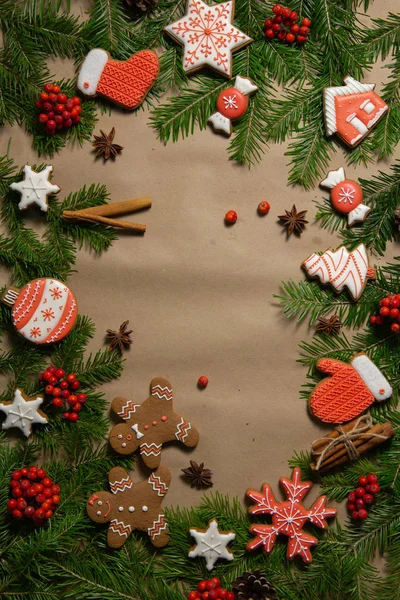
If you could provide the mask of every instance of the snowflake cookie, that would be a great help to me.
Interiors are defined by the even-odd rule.
[[[45,167],[42,171],[38,172],[33,171],[31,167],[27,165],[24,168],[24,179],[19,182],[15,182],[10,185],[11,190],[18,191],[21,195],[21,199],[18,205],[19,210],[24,210],[33,204],[37,204],[43,212],[48,210],[48,196],[59,192],[60,188],[49,181],[49,178],[53,170],[53,166],[50,165]]]
[[[190,535],[196,539],[196,545],[191,548],[188,555],[191,559],[198,556],[206,558],[206,567],[210,572],[218,559],[222,559],[232,561],[234,557],[232,553],[227,547],[230,541],[235,540],[235,533],[231,531],[224,532],[220,532],[218,528],[218,522],[214,519],[209,522],[208,528],[204,530],[200,530],[195,528],[190,528]]]
[[[48,420],[47,416],[39,409],[44,400],[42,396],[33,397],[29,397],[24,393],[22,389],[17,388],[14,393],[14,397],[12,401],[0,403],[0,410],[6,414],[6,419],[2,424],[2,428],[6,430],[12,428],[17,428],[21,430],[23,434],[27,437],[32,433],[32,424],[47,424]]]
[[[188,0],[185,15],[177,21],[165,27],[165,32],[184,47],[183,65],[184,71],[188,74],[207,66],[229,79],[232,75],[232,52],[237,50],[254,41],[233,25],[234,9],[234,4],[233,0],[208,7],[202,0]]]
[[[295,468],[292,475],[292,479],[280,478],[280,482],[287,496],[287,500],[279,502],[275,499],[270,486],[264,483],[262,493],[249,489],[246,493],[247,497],[254,501],[256,505],[249,507],[249,514],[254,515],[272,515],[272,525],[255,524],[250,527],[250,532],[256,535],[247,545],[247,550],[254,550],[260,546],[264,546],[264,550],[268,555],[272,551],[276,541],[277,535],[283,535],[289,538],[287,553],[288,558],[292,559],[298,555],[307,563],[312,561],[311,547],[318,544],[318,540],[313,536],[304,532],[303,528],[307,521],[322,529],[327,529],[328,525],[324,518],[334,517],[337,513],[336,509],[326,507],[326,496],[319,497],[308,511],[301,502],[313,485],[312,482],[307,481],[301,482],[301,468]]]

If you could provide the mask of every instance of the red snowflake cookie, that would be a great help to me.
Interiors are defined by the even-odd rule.
[[[326,507],[326,496],[319,497],[310,509],[306,509],[301,502],[312,487],[312,482],[307,481],[301,482],[301,468],[295,468],[292,475],[292,479],[280,478],[280,482],[287,496],[287,500],[278,502],[275,498],[269,484],[264,484],[261,492],[249,489],[245,494],[256,503],[248,509],[251,515],[267,514],[272,515],[272,525],[255,524],[251,526],[249,531],[256,535],[247,545],[247,550],[254,550],[260,546],[264,546],[264,551],[268,554],[272,551],[278,535],[286,535],[289,539],[287,554],[288,558],[292,559],[298,555],[307,563],[312,561],[311,547],[318,544],[318,540],[313,536],[304,532],[303,528],[307,521],[322,529],[327,529],[328,525],[325,519],[337,515],[336,509]]]

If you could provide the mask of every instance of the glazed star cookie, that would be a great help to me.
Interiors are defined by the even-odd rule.
[[[132,401],[117,397],[112,402],[111,409],[123,419],[125,423],[116,425],[110,432],[110,443],[114,450],[121,454],[130,454],[140,448],[140,454],[147,467],[154,469],[160,465],[162,445],[167,442],[176,440],[188,447],[195,447],[199,440],[199,433],[189,422],[173,411],[172,396],[172,388],[170,382],[166,379],[158,377],[152,380],[150,385],[151,395],[140,405]]]
[[[341,167],[337,170],[330,171],[327,176],[320,184],[320,186],[331,190],[330,196],[331,202],[337,212],[347,215],[348,223],[348,228],[356,223],[365,221],[366,218],[371,210],[371,208],[363,204],[362,205],[363,193],[361,188],[356,181],[346,179],[343,167]]]
[[[90,519],[97,523],[110,523],[107,536],[107,543],[112,548],[121,548],[133,530],[146,531],[154,547],[163,547],[169,542],[168,527],[161,506],[162,500],[168,490],[171,478],[170,470],[161,465],[157,470],[150,475],[148,479],[134,484],[127,471],[121,467],[115,467],[110,470],[108,476],[111,493],[104,491],[95,492],[89,499],[87,503],[87,512]]]
[[[22,197],[17,207],[21,210],[26,210],[31,204],[37,204],[43,212],[48,210],[48,196],[59,192],[60,188],[49,181],[49,178],[53,170],[53,166],[49,165],[45,167],[42,171],[37,172],[33,171],[31,167],[27,165],[23,168],[24,178],[21,182],[15,182],[10,185],[11,189],[20,193]]]
[[[337,515],[337,509],[326,507],[326,496],[319,497],[310,509],[306,509],[301,501],[308,493],[312,486],[312,482],[301,480],[301,468],[294,468],[291,480],[282,477],[279,481],[285,492],[288,500],[279,502],[275,499],[270,485],[264,484],[261,493],[251,489],[247,490],[246,496],[255,503],[249,509],[249,515],[272,515],[272,525],[255,524],[250,527],[250,532],[256,535],[247,545],[247,550],[251,551],[263,546],[264,553],[271,554],[278,535],[285,535],[289,540],[287,551],[287,557],[291,560],[298,556],[308,563],[312,562],[311,547],[318,544],[318,540],[313,536],[303,531],[303,527],[308,522],[322,529],[327,529],[328,525],[325,519]]]
[[[248,78],[236,76],[234,86],[222,91],[217,98],[217,112],[210,116],[208,121],[216,132],[221,132],[229,136],[232,134],[232,122],[238,120],[246,112],[248,105],[248,96],[255,93],[259,88]]]
[[[326,133],[329,137],[335,133],[349,146],[353,147],[360,143],[383,116],[388,109],[386,103],[374,92],[375,84],[364,84],[347,75],[344,79],[344,86],[340,86],[325,88],[323,92],[325,125]]]
[[[89,97],[99,95],[126,109],[135,109],[141,104],[154,84],[159,72],[159,62],[157,54],[151,50],[143,50],[138,52],[125,61],[113,60],[105,50],[96,47],[88,53],[79,71],[77,81],[77,88],[83,94]]]
[[[71,290],[63,283],[58,280],[49,278],[40,278],[30,282],[21,290],[12,286],[8,287],[1,298],[1,302],[11,307],[12,322],[18,333],[30,341],[38,345],[55,343],[61,340],[70,333],[76,322],[78,314],[77,301]]]
[[[302,266],[310,277],[319,278],[322,284],[330,284],[337,293],[341,293],[346,286],[352,298],[356,301],[361,297],[368,279],[375,279],[375,270],[369,266],[369,260],[366,248],[364,244],[359,244],[353,251],[349,252],[343,245],[335,251],[328,250],[321,255],[314,253],[307,258],[302,264]]]
[[[232,53],[254,41],[241,31],[233,24],[234,12],[234,1],[223,2],[212,6],[207,5],[201,0],[188,0],[186,8],[186,14],[179,20],[165,27],[164,31],[184,47],[183,68],[188,75],[207,66],[222,75],[228,78],[232,77]]]
[[[226,547],[230,542],[235,539],[235,534],[233,531],[221,532],[218,527],[218,522],[212,518],[207,529],[202,530],[194,528],[189,529],[190,535],[195,538],[196,544],[190,550],[188,554],[189,558],[194,558],[198,556],[205,558],[206,562],[206,568],[211,572],[217,560],[222,559],[229,561],[234,559],[233,553]]]
[[[2,423],[2,427],[5,431],[11,428],[18,428],[27,438],[32,432],[32,425],[37,424],[47,424],[48,420],[47,416],[39,408],[44,400],[42,396],[30,397],[25,394],[22,389],[17,388],[14,393],[14,397],[12,401],[0,403],[0,410],[6,414],[6,420]]]
[[[389,383],[375,364],[362,352],[351,359],[350,364],[334,359],[323,358],[317,361],[317,369],[323,373],[330,375],[316,385],[309,399],[309,408],[313,415],[322,421],[328,423],[346,423],[363,413],[375,400],[380,402],[391,397],[393,390]]]

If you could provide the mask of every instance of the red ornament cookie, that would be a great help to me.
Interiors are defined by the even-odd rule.
[[[361,187],[355,181],[346,179],[343,167],[340,167],[338,170],[330,171],[327,176],[320,184],[321,187],[331,189],[331,201],[334,208],[339,212],[347,215],[349,227],[358,222],[363,222],[371,210],[371,208],[362,204],[363,194]]]
[[[173,411],[172,398],[172,388],[170,382],[166,379],[158,377],[150,381],[151,393],[147,400],[140,405],[132,401],[117,397],[112,402],[111,409],[123,419],[125,423],[116,425],[110,432],[110,444],[119,454],[130,454],[134,452],[140,447],[140,454],[147,467],[154,469],[160,465],[162,445],[167,442],[176,440],[188,447],[195,447],[199,440],[199,433],[189,422]]]
[[[388,399],[392,394],[392,389],[389,383],[373,362],[364,354],[358,354],[347,364],[338,360],[325,358],[321,359],[317,362],[318,370],[331,376],[318,383],[311,394],[309,401],[309,406],[311,413],[325,423],[345,423],[360,415],[376,400],[381,401]]]
[[[78,73],[77,86],[80,92],[87,96],[92,97],[98,94],[127,109],[135,109],[141,104],[154,84],[159,72],[159,62],[157,54],[151,50],[143,50],[138,52],[125,61],[113,60],[105,50],[97,48],[90,51],[86,57]]]
[[[71,290],[63,283],[55,279],[41,278],[29,282],[22,290],[12,287],[7,288],[1,299],[2,302],[12,307],[12,322],[18,333],[30,341],[38,345],[54,343],[61,340],[70,333],[76,322],[78,314],[77,300]]]
[[[108,477],[112,493],[101,491],[95,492],[88,501],[87,506],[88,516],[97,523],[110,523],[107,538],[108,545],[112,548],[121,548],[133,530],[146,531],[155,547],[164,547],[169,542],[168,527],[161,506],[162,500],[168,490],[171,478],[171,473],[166,467],[161,466],[150,475],[148,479],[137,483],[133,483],[127,471],[121,467],[115,467],[110,470]]]
[[[208,120],[215,132],[222,132],[229,136],[232,134],[232,121],[236,121],[246,112],[248,105],[248,96],[256,92],[259,88],[249,78],[245,78],[237,75],[235,79],[234,87],[228,88],[222,91],[218,96],[216,106],[218,112],[214,113]]]

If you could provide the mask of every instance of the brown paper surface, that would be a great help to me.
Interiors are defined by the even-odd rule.
[[[97,331],[88,351],[103,347],[106,328],[116,329],[127,318],[133,331],[133,344],[127,353],[123,376],[102,388],[111,402],[115,396],[123,396],[140,403],[148,397],[150,380],[156,376],[167,377],[172,383],[176,411],[193,422],[200,432],[200,443],[192,451],[175,442],[164,447],[162,461],[172,472],[172,484],[163,504],[189,506],[199,503],[203,491],[191,489],[180,473],[191,459],[203,463],[214,472],[214,490],[244,499],[246,487],[258,488],[267,480],[277,492],[279,476],[290,476],[287,462],[296,450],[308,450],[312,442],[328,430],[309,416],[306,403],[299,398],[299,391],[306,378],[306,369],[298,363],[298,342],[311,339],[314,331],[285,319],[272,295],[280,292],[281,281],[305,279],[300,264],[310,253],[339,245],[339,239],[312,222],[316,211],[315,202],[328,194],[317,187],[309,191],[288,186],[287,144],[271,145],[260,164],[249,170],[228,160],[226,138],[206,129],[174,144],[162,145],[148,124],[148,112],[140,111],[136,114],[113,109],[111,116],[102,115],[94,131],[116,129],[115,142],[125,147],[115,161],[96,160],[89,141],[81,148],[68,146],[49,162],[55,166],[53,181],[61,187],[60,197],[92,183],[105,183],[113,201],[149,196],[153,199],[152,209],[126,217],[148,225],[144,237],[123,233],[108,252],[98,257],[85,250],[79,251],[75,274],[68,281],[78,300],[80,312],[93,318]],[[0,128],[0,155],[6,152],[8,141],[12,136],[10,155],[18,165],[39,163],[27,134],[17,126]],[[295,203],[298,209],[307,209],[310,223],[301,238],[287,238],[276,218]],[[392,159],[356,168],[345,167],[348,178],[371,177],[380,169],[386,171],[400,154],[399,147]],[[370,7],[369,15],[379,17],[398,10],[397,0],[379,0]],[[378,63],[364,80],[377,83],[378,94],[389,73]],[[58,77],[73,75],[73,63],[57,61],[51,67]],[[397,244],[390,244],[385,258],[373,257],[373,264],[384,264],[400,253]],[[232,228],[224,225],[224,214],[232,208],[238,212],[238,221]],[[345,165],[344,154],[339,145],[330,165],[331,170]],[[262,218],[257,213],[257,204],[264,199],[271,203],[270,213]],[[209,378],[208,388],[199,391],[195,382],[203,374]],[[82,14],[90,5],[72,1],[75,12]],[[136,482],[144,476],[140,464],[132,475]],[[6,269],[1,270],[1,286],[8,282]]]

